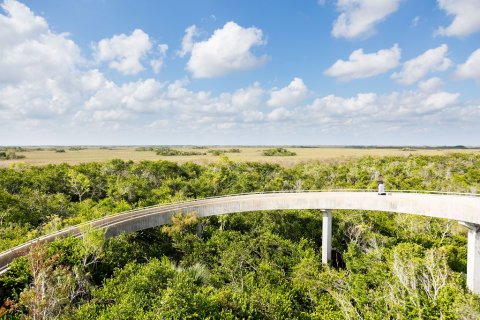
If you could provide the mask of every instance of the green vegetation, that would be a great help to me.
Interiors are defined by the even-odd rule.
[[[137,151],[152,151],[161,156],[190,156],[201,155],[205,155],[206,153],[199,152],[193,151],[187,151],[179,150],[167,147],[139,147],[134,150]]]
[[[218,156],[222,154],[231,153],[240,153],[241,151],[241,150],[237,148],[233,148],[231,149],[215,149],[207,151],[207,152],[212,154],[213,155]]]
[[[165,147],[161,148],[159,148],[155,151],[157,155],[166,156],[190,156],[201,155],[205,155],[205,153],[193,151],[183,151]]]
[[[69,149],[67,150],[74,151],[78,151],[87,149],[84,147],[80,147],[76,146],[74,147],[69,147]]]
[[[91,162],[103,162],[115,159],[130,160],[137,162],[144,160],[155,160],[162,159],[182,163],[189,161],[202,164],[222,161],[220,156],[212,157],[208,150],[229,150],[228,148],[212,147],[191,147],[187,146],[169,147],[186,152],[203,152],[202,154],[193,156],[161,156],[155,154],[156,149],[161,146],[153,146],[137,147],[126,146],[122,147],[83,147],[75,152],[55,153],[55,147],[38,148],[34,147],[7,147],[27,157],[20,161],[32,165],[41,165],[67,163],[72,165]],[[360,147],[283,147],[298,154],[294,157],[264,157],[261,152],[267,147],[251,147],[239,146],[231,149],[237,149],[241,151],[228,153],[229,159],[236,162],[250,162],[254,161],[276,163],[286,167],[307,162],[318,161],[326,161],[331,162],[348,159],[359,158],[369,156],[379,157],[392,156],[402,156],[407,157],[412,153],[429,156],[444,155],[455,152],[464,154],[479,153],[480,149],[443,149],[418,147],[414,150],[398,148]],[[15,160],[0,161],[0,166],[7,166],[20,160]],[[6,151],[6,147],[0,147],[0,151]],[[69,146],[65,148],[66,152],[70,150]]]
[[[8,160],[17,159],[21,159],[25,158],[25,155],[21,155],[17,154],[14,150],[7,149],[4,151],[0,151],[0,160]]]
[[[83,239],[68,238],[35,248],[27,257],[16,259],[9,271],[0,276],[0,318],[13,319],[207,319],[478,319],[480,315],[480,298],[468,292],[465,286],[466,256],[465,229],[452,221],[390,213],[334,210],[334,260],[331,267],[321,265],[321,243],[322,215],[317,209],[242,213],[200,219],[195,215],[175,216],[171,225],[106,239],[100,231],[86,230]],[[287,168],[272,163],[234,162],[223,156],[218,163],[199,165],[188,162],[180,165],[169,161],[144,161],[138,162],[115,160],[104,163],[86,163],[78,165],[16,166],[0,169],[0,251],[35,237],[64,227],[133,208],[188,199],[252,191],[345,188],[367,189],[376,187],[375,177],[382,173],[387,189],[413,189],[467,192],[480,190],[480,154],[452,154],[447,156],[369,157],[337,163],[308,162]],[[197,235],[197,226],[201,223],[203,231]]]
[[[141,152],[148,151],[156,151],[157,148],[155,147],[137,147],[136,149],[135,147],[135,151],[143,151]]]
[[[297,154],[284,148],[278,147],[277,148],[273,148],[265,150],[263,150],[262,154],[265,156],[294,156]]]

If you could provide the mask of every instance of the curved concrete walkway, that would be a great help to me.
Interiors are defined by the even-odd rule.
[[[327,264],[330,259],[331,249],[331,235],[332,209],[367,210],[414,214],[432,217],[443,218],[459,221],[469,229],[468,244],[467,286],[475,293],[480,293],[480,196],[471,195],[434,193],[413,193],[391,192],[384,196],[377,195],[376,192],[352,192],[326,191],[306,192],[286,192],[256,193],[218,197],[144,208],[106,217],[77,226],[67,228],[20,245],[0,254],[0,272],[6,270],[9,264],[14,258],[27,254],[31,245],[37,242],[49,242],[55,239],[71,235],[80,236],[84,226],[106,229],[106,236],[109,237],[163,225],[169,223],[172,215],[179,212],[183,213],[196,212],[200,217],[204,217],[222,214],[269,210],[302,209],[322,209],[323,214],[322,261]]]

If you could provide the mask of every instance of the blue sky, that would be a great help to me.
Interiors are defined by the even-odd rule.
[[[480,38],[480,0],[415,0],[191,1],[132,1],[94,0],[62,1],[58,0],[28,1],[0,0],[0,145],[151,144],[197,144],[256,145],[260,144],[337,145],[480,145]]]

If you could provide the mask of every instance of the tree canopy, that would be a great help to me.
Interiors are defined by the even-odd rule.
[[[171,225],[106,239],[99,230],[85,230],[84,238],[68,238],[37,247],[28,256],[14,260],[9,271],[0,276],[0,315],[8,319],[34,318],[40,319],[374,319],[475,319],[480,317],[480,299],[465,288],[466,258],[466,230],[452,221],[393,213],[333,210],[333,257],[332,266],[321,265],[322,213],[317,210],[287,210],[235,214],[205,218],[192,215],[174,217]],[[306,190],[344,188],[363,189],[376,188],[376,177],[382,174],[387,189],[414,189],[476,193],[480,186],[480,154],[451,154],[444,156],[369,157],[329,163],[313,162],[288,167],[267,163],[236,163],[223,156],[222,162],[206,165],[153,161],[134,162],[117,160],[101,163],[87,163],[78,165],[16,166],[0,169],[0,251],[36,237],[67,226],[138,207],[225,194],[274,190]]]

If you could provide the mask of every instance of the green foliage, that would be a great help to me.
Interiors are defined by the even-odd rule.
[[[206,153],[199,152],[193,151],[186,151],[175,149],[168,147],[155,147],[151,146],[153,147],[139,147],[134,150],[136,151],[140,151],[144,152],[147,151],[152,151],[156,153],[157,155],[166,156],[187,156],[202,155],[206,155]],[[202,148],[196,147],[198,148],[193,148],[196,149],[204,149]]]
[[[32,317],[33,306],[51,312],[49,316],[67,319],[151,319],[166,318],[189,319],[471,319],[480,318],[480,298],[467,292],[465,285],[466,257],[465,229],[452,221],[391,213],[335,210],[333,237],[338,269],[322,266],[321,261],[322,214],[317,210],[291,210],[247,213],[201,218],[194,215],[176,216],[172,225],[106,239],[98,231],[84,230],[86,236],[55,241],[37,252],[35,257],[17,259],[0,279],[0,312],[11,318]],[[287,168],[271,163],[235,163],[221,153],[221,161],[206,165],[187,163],[181,165],[166,161],[146,161],[138,162],[114,160],[105,163],[67,164],[34,167],[19,165],[0,169],[0,249],[5,249],[54,230],[133,208],[188,199],[254,191],[350,188],[359,189],[376,188],[376,177],[383,175],[387,190],[410,189],[467,192],[480,190],[480,154],[452,154],[444,156],[370,157],[334,163],[310,162]],[[40,262],[41,273],[35,273],[35,261]],[[42,284],[46,290],[42,293],[37,290]]]
[[[157,155],[166,156],[188,156],[201,155],[205,155],[205,153],[198,152],[194,151],[184,151],[163,147],[165,148],[160,148],[156,149],[156,153]]]
[[[241,150],[237,148],[233,148],[231,149],[218,149],[208,150],[207,152],[212,154],[213,155],[218,156],[222,154],[231,153],[240,153],[241,151]]]
[[[0,160],[8,160],[21,159],[25,158],[25,155],[21,155],[17,154],[14,150],[8,149],[4,150],[6,151],[0,151]]]
[[[68,150],[71,151],[79,151],[87,149],[84,147],[75,146],[73,147],[69,147]]]
[[[284,148],[278,147],[276,148],[274,148],[263,150],[262,155],[267,156],[294,156],[297,154]]]

